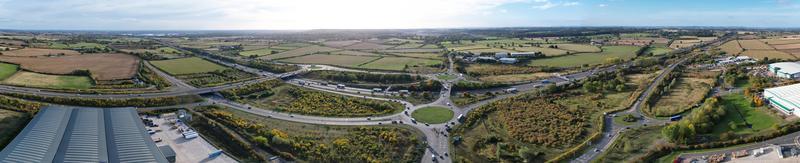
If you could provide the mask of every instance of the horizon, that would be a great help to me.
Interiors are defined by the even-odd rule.
[[[599,0],[451,0],[428,1],[420,0],[405,1],[389,0],[374,1],[362,0],[321,1],[309,0],[283,1],[234,0],[221,2],[208,0],[195,1],[179,0],[127,2],[123,1],[69,0],[54,2],[32,2],[16,0],[0,0],[0,29],[21,30],[83,30],[87,31],[196,30],[303,30],[326,29],[444,29],[528,27],[736,27],[759,28],[800,28],[800,16],[798,0],[762,0],[756,1],[736,0],[732,1],[716,0],[705,0],[701,2],[686,0],[669,1]]]

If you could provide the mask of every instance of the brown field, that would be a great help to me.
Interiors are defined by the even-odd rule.
[[[772,45],[789,44],[800,44],[800,39],[792,38],[788,38],[784,39],[764,39],[760,40],[768,44]]]
[[[771,47],[763,42],[762,42],[758,40],[739,40],[739,42],[742,47],[742,48],[750,50],[762,50],[775,49]]]
[[[352,45],[361,42],[357,40],[347,40],[345,41],[327,41],[322,43],[323,45],[333,47],[340,48]]]
[[[718,38],[716,37],[698,37],[697,39],[702,41],[705,42],[712,41]]]
[[[601,50],[599,47],[590,45],[582,44],[556,44],[558,47],[558,49],[568,50],[572,51],[581,52],[600,52]]]
[[[25,44],[25,42],[17,40],[1,39],[0,40],[0,44],[5,45],[9,45],[20,46]]]
[[[92,73],[92,78],[96,80],[107,80],[128,79],[134,76],[137,72],[139,64],[139,59],[135,56],[123,54],[92,54],[90,55],[77,55],[57,57],[12,57],[0,56],[0,61],[12,63],[21,65],[21,68],[30,71],[48,74],[70,74],[77,70],[88,70]]]
[[[279,59],[293,57],[304,55],[317,53],[322,52],[329,52],[339,50],[334,48],[319,46],[313,45],[315,46],[309,46],[295,49],[279,53],[278,54],[268,55],[259,58],[270,59]]]
[[[725,43],[720,46],[721,50],[724,51],[729,54],[733,55],[741,53],[743,50],[739,45],[738,41],[734,40],[733,40]]]
[[[761,60],[765,57],[767,57],[771,59],[797,59],[795,56],[782,52],[774,50],[746,50],[741,53],[741,55],[752,57],[752,58]]]
[[[783,50],[779,50],[785,53],[788,53],[793,55],[798,58],[800,58],[800,49],[787,49]]]
[[[772,46],[776,49],[782,50],[787,49],[800,49],[800,44],[783,44],[779,45],[774,45]]]
[[[17,56],[24,57],[37,56],[58,55],[62,54],[65,55],[79,55],[80,53],[76,51],[70,50],[51,49],[31,48],[26,48],[22,49],[8,51],[4,51],[2,52],[2,56]]]
[[[362,43],[358,43],[344,47],[345,49],[358,50],[379,50],[386,49],[394,47],[394,46],[378,44],[374,43],[366,42],[360,42]]]

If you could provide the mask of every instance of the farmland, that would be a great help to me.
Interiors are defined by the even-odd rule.
[[[522,74],[518,74],[498,75],[494,75],[482,77],[478,78],[482,81],[489,82],[511,83],[516,82],[526,81],[530,81],[552,77],[553,75],[552,73],[540,72],[536,72],[538,73]]]
[[[571,51],[580,52],[599,52],[602,50],[596,46],[580,44],[555,44],[555,46],[559,49],[567,50]]]
[[[738,40],[742,48],[748,50],[764,50],[775,49],[771,47],[763,42],[762,42],[758,40]]]
[[[22,69],[40,73],[65,75],[74,73],[79,70],[88,70],[91,74],[93,79],[98,80],[109,80],[128,79],[134,76],[138,70],[139,60],[137,57],[124,54],[90,54],[86,55],[79,55],[55,57],[8,57],[0,56],[0,61],[12,63],[21,65]]]
[[[0,81],[1,81],[11,76],[18,71],[19,66],[17,65],[4,63],[0,62]]]
[[[533,60],[527,65],[534,66],[539,66],[562,67],[576,67],[584,65],[594,65],[606,63],[608,59],[617,58],[617,59],[628,60],[636,57],[636,52],[642,47],[634,46],[603,46],[603,52],[597,53],[581,53],[572,55],[556,57],[540,59]]]
[[[317,54],[312,55],[308,55],[286,59],[281,60],[279,61],[293,63],[316,64],[325,64],[338,66],[349,67],[357,67],[360,65],[379,58],[379,57],[358,56],[344,55],[337,55]]]
[[[246,56],[260,56],[274,54],[284,51],[284,50],[279,49],[265,48],[261,48],[263,49],[259,49],[244,51],[240,52],[239,55]]]
[[[93,87],[93,81],[89,77],[83,76],[54,75],[43,74],[25,71],[21,71],[16,73],[12,76],[3,81],[4,84],[24,86],[33,87],[45,88],[66,89],[87,89]]]
[[[426,67],[435,65],[442,64],[442,60],[419,59],[415,58],[395,57],[384,57],[377,60],[363,65],[360,67],[369,69],[388,70],[400,71],[405,70],[406,66],[410,68],[417,67]]]
[[[150,61],[153,65],[166,72],[173,75],[180,75],[187,74],[202,73],[216,71],[221,71],[229,68],[211,62],[204,59],[195,57],[185,58],[168,60],[156,61]]]
[[[334,54],[347,55],[360,56],[379,56],[379,54],[365,52],[355,51],[347,50],[343,50],[341,51],[336,51],[331,53]]]
[[[668,53],[672,51],[672,49],[663,47],[649,47],[643,54],[661,55],[667,54]]]
[[[741,55],[748,56],[757,59],[769,58],[770,59],[787,59],[791,60],[796,59],[796,57],[790,54],[785,53],[780,51],[772,50],[746,50],[741,53]]]
[[[362,42],[354,44],[344,47],[344,49],[355,50],[376,50],[387,49],[392,47],[394,46],[378,44],[374,43],[366,42]]]
[[[3,56],[16,56],[21,57],[42,56],[52,56],[73,55],[79,55],[80,53],[76,51],[70,50],[52,49],[30,48],[22,48],[24,49],[20,49],[8,51],[4,51],[0,52]]]
[[[721,50],[727,53],[727,54],[734,55],[740,54],[743,50],[739,44],[740,43],[736,40],[732,40],[725,43],[720,46]]]
[[[66,44],[64,43],[49,43],[48,46],[49,48],[60,49],[76,49],[74,48],[80,49],[99,48],[105,48],[106,46],[101,44],[93,43],[81,42],[79,43]]]
[[[421,58],[434,59],[438,59],[443,58],[441,54],[435,53],[394,53],[389,55],[395,55],[405,57]]]
[[[269,55],[264,56],[259,58],[270,59],[281,59],[285,58],[294,57],[310,54],[313,54],[322,52],[326,52],[337,51],[338,49],[327,47],[319,46],[313,45],[315,46],[311,46],[303,47],[287,51],[275,54]]]

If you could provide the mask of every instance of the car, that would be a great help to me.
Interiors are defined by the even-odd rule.
[[[365,119],[370,120],[371,120],[371,117],[368,117]]]
[[[427,126],[430,126],[428,123],[424,123],[426,127]]]
[[[412,123],[416,124],[417,123],[415,119],[413,117],[411,120]]]
[[[432,159],[432,161],[436,161],[437,158],[436,157],[434,153],[431,157]]]

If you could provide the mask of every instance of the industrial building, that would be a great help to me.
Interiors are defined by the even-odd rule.
[[[793,85],[784,86],[778,87],[765,89],[763,95],[764,98],[769,102],[771,106],[784,113],[789,115],[793,115],[800,116],[800,84],[795,84]]]
[[[792,79],[796,79],[800,78],[800,63],[794,62],[778,62],[780,63],[775,63],[769,64],[768,69],[770,73],[778,77]]]
[[[0,152],[0,162],[157,162],[164,163],[169,162],[146,132],[145,127],[134,108],[78,108],[58,106],[49,106],[40,110],[21,132]]]

